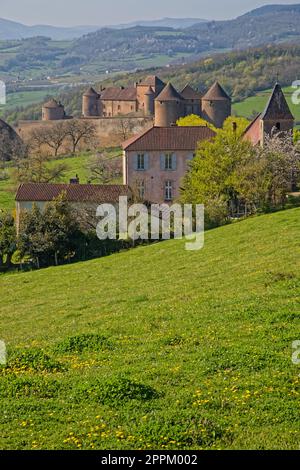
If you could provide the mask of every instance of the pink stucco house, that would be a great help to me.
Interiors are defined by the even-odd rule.
[[[188,169],[189,162],[193,159],[199,142],[212,139],[215,134],[209,127],[174,127],[153,127],[145,132],[126,141],[123,145],[123,184],[129,186],[133,192],[137,194],[140,199],[154,203],[172,202],[178,198],[180,194],[180,188],[182,180]]]

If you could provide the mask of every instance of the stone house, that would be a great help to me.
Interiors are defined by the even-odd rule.
[[[124,185],[129,186],[134,194],[137,194],[140,199],[153,203],[159,203],[166,202],[170,203],[178,198],[180,194],[181,182],[189,167],[189,163],[194,157],[197,146],[199,142],[212,139],[215,134],[209,127],[175,127],[153,127],[149,130],[141,134],[130,139],[123,144],[123,181]]]

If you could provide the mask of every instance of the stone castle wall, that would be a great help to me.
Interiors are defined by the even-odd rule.
[[[105,147],[120,146],[124,140],[125,140],[148,129],[153,126],[153,117],[130,117],[122,116],[124,117],[104,118],[84,118],[95,125],[97,136],[99,140],[99,147]],[[15,130],[23,140],[28,139],[31,132],[37,129],[50,127],[61,123],[65,123],[65,119],[58,121],[19,121],[19,122]]]

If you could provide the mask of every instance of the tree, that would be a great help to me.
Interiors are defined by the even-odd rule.
[[[17,160],[13,174],[13,178],[17,183],[30,182],[39,183],[43,182],[47,183],[60,181],[64,177],[66,170],[67,172],[68,166],[64,163],[58,163],[52,160],[54,158],[48,155],[43,155],[38,153],[29,156],[25,158]]]
[[[12,256],[16,249],[16,234],[15,223],[14,219],[10,213],[6,212],[0,212],[0,267],[4,265],[8,268],[11,264],[11,260]]]
[[[217,132],[217,130],[214,125],[197,115],[192,114],[188,116],[180,118],[177,122],[177,125],[180,127],[201,126],[208,127],[214,131]]]
[[[67,257],[71,257],[74,253],[78,244],[78,240],[82,238],[82,236],[76,216],[71,207],[65,199],[65,194],[61,194],[57,199],[51,202],[47,203],[43,211],[34,205],[31,211],[26,211],[21,214],[18,242],[18,246],[21,256],[28,255],[34,259],[38,268],[42,266],[47,266],[54,263],[56,265]]]
[[[41,127],[36,129],[32,131],[29,137],[29,143],[33,149],[40,153],[42,148],[47,145],[53,152],[53,155],[56,157],[63,144],[65,140],[68,135],[67,129],[65,125],[60,123],[56,123],[45,127]]]
[[[110,184],[115,180],[121,177],[122,173],[122,163],[120,157],[111,158],[108,154],[104,153],[98,153],[97,155],[91,158],[88,164],[89,179],[100,184]]]
[[[128,139],[133,132],[134,126],[134,120],[127,118],[121,118],[118,120],[118,124],[119,132],[121,137],[124,141]]]
[[[96,130],[95,126],[92,121],[84,120],[78,120],[73,119],[69,120],[64,123],[65,132],[71,141],[72,145],[72,153],[75,154],[78,146],[80,142],[84,141],[88,142],[92,142],[96,137]]]

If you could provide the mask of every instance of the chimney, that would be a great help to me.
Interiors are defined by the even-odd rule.
[[[236,133],[237,131],[237,123],[235,122],[232,123],[233,132]]]
[[[75,178],[71,178],[70,180],[70,184],[79,184],[80,181],[78,176],[77,173]]]

